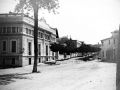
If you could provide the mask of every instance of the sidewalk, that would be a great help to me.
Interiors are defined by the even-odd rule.
[[[30,65],[22,67],[10,68],[4,69],[0,69],[0,75],[9,74],[18,74],[27,73],[31,73],[33,68],[33,65]],[[54,67],[58,67],[60,65],[68,64],[75,63],[78,61],[74,60],[77,58],[73,58],[71,59],[70,59],[62,61],[57,61],[57,65],[50,65],[42,63],[38,63],[38,67],[37,65],[38,69],[38,71],[42,71],[40,70],[45,71],[42,69],[48,68],[52,67],[50,68]],[[79,62],[83,62],[79,60],[78,62]]]

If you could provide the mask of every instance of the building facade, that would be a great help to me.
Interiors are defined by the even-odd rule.
[[[33,64],[34,60],[34,25],[34,19],[23,14],[0,14],[0,67],[1,65],[6,66],[4,65],[11,66],[22,66],[29,65]],[[46,61],[46,60],[55,59],[55,53],[51,51],[49,47],[51,42],[56,42],[56,38],[57,34],[56,33],[57,31],[49,26],[44,19],[42,19],[38,21],[38,63]]]
[[[102,45],[101,46],[101,57],[103,61],[112,62],[116,62],[118,58],[118,51],[119,45],[118,47],[119,43],[118,45],[119,41],[119,30],[117,30],[111,33],[113,35],[109,38],[108,38],[101,40]]]

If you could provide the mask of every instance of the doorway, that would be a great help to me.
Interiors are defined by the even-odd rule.
[[[31,58],[29,58],[29,65],[31,65]]]

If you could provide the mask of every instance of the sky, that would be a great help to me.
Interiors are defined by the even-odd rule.
[[[119,29],[120,19],[120,0],[59,0],[60,7],[57,11],[60,13],[58,14],[48,13],[43,11],[39,11],[39,18],[42,17],[44,17],[50,26],[58,29],[59,35],[60,37],[65,36],[71,37],[73,39],[80,41],[84,41],[85,43],[92,44],[97,44],[101,40],[107,38],[111,36],[111,32]],[[13,11],[16,4],[15,0],[0,0],[0,13],[8,13],[9,11]]]

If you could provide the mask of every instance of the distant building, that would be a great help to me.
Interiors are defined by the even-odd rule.
[[[34,58],[34,23],[34,19],[27,16],[23,14],[15,14],[11,13],[9,14],[0,14],[0,65],[15,66],[22,66],[29,65],[33,64]],[[39,28],[38,35],[38,63],[46,61],[46,60],[55,59],[55,53],[50,50],[49,46],[51,42],[56,42],[56,37],[58,37],[58,33],[57,29],[54,29],[49,26],[44,19],[40,19],[38,23]]]
[[[108,38],[101,40],[102,45],[101,46],[101,50],[102,48],[101,52],[101,56],[102,60],[110,62],[116,62],[116,61],[118,57],[118,49],[119,47],[120,48],[119,46],[118,48],[119,37],[119,31],[117,30],[111,33],[113,35],[109,38]]]
[[[83,41],[74,40],[73,41],[75,44],[77,48],[81,46],[82,42]]]

